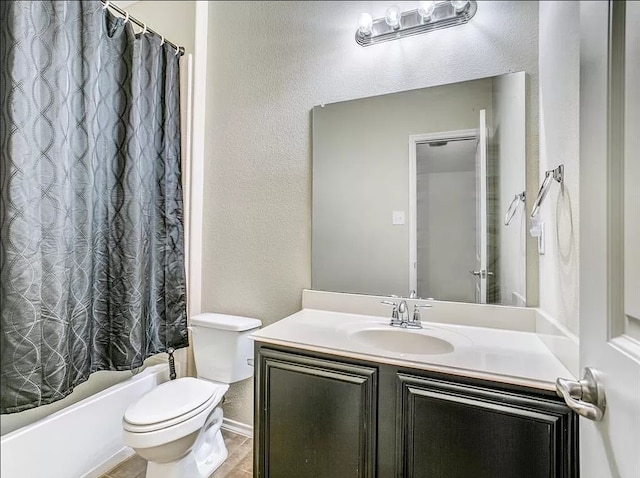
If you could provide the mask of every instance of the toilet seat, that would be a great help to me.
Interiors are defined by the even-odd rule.
[[[164,383],[158,386],[135,403],[128,407],[123,418],[123,427],[126,431],[134,433],[146,433],[156,431],[177,425],[199,415],[213,406],[218,404],[228,389],[228,385],[216,384],[191,377],[186,377]]]
[[[216,384],[191,377],[186,377],[163,383],[156,387],[136,402],[127,408],[122,421],[125,445],[142,448],[162,445],[181,438],[199,430],[219,403],[228,389],[228,384]]]

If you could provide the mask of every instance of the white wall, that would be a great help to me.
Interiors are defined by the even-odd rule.
[[[498,169],[499,201],[498,228],[500,259],[499,283],[500,287],[501,303],[511,305],[522,305],[527,293],[525,277],[522,273],[526,268],[527,213],[523,202],[518,201],[516,213],[508,226],[504,226],[505,215],[515,195],[520,193],[526,189],[525,157],[527,153],[525,145],[526,135],[526,124],[513,121],[513,118],[525,118],[526,99],[522,93],[525,89],[525,74],[516,74],[506,76],[497,77],[494,82],[494,90],[492,143],[496,145]],[[528,191],[529,201],[536,191]]]
[[[492,79],[479,80],[331,104],[313,109],[313,157],[312,288],[317,290],[384,295],[394,294],[404,296],[409,295],[409,135],[471,129],[478,128],[478,110],[491,108]],[[405,225],[392,225],[392,211],[404,211]],[[452,301],[461,295],[438,296]],[[475,184],[472,180],[470,192],[475,192]],[[473,267],[473,257],[466,270]],[[473,230],[470,239],[475,242]],[[471,222],[475,224],[475,211]]]
[[[540,216],[545,225],[546,239],[546,253],[540,257],[540,308],[575,334],[579,332],[579,266],[578,262],[579,244],[579,117],[579,17],[576,13],[576,6],[571,2],[540,2],[540,53],[539,78],[540,124],[540,185],[546,170],[552,169],[561,164],[565,166],[564,194],[557,183],[552,184],[550,191],[541,209]]]
[[[206,142],[203,284],[203,310],[258,316],[267,324],[301,309],[301,290],[311,284],[311,151],[310,110],[315,105],[490,76],[522,70],[531,75],[529,124],[537,125],[538,2],[482,1],[473,20],[466,25],[364,48],[355,43],[354,34],[360,12],[368,11],[375,17],[383,17],[387,2],[212,2],[210,6]],[[251,424],[253,401],[250,380],[231,388],[225,408],[225,416]],[[414,9],[416,2],[398,2],[403,10]]]

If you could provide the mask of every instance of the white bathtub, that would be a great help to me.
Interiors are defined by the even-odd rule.
[[[127,406],[154,387],[168,379],[168,367],[165,363],[148,367],[138,374],[122,382],[50,415],[36,422],[4,435],[0,440],[1,455],[0,466],[0,477],[5,478],[91,478],[99,476],[134,452],[122,443],[122,430],[121,419]]]

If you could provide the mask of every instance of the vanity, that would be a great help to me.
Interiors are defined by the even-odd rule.
[[[535,125],[527,106],[527,73],[517,72],[491,77],[316,106],[312,112],[313,153],[311,289],[303,291],[302,310],[255,333],[254,472],[259,477],[287,477],[578,478],[578,419],[554,392],[557,377],[571,377],[577,361],[577,345],[558,340],[530,306],[537,300],[537,250],[528,233],[527,156],[531,157]],[[422,315],[420,328],[413,318]]]
[[[255,446],[254,469],[259,477],[469,477],[480,478],[511,477],[578,477],[578,418],[555,393],[555,377],[571,375],[532,331],[510,330],[489,317],[483,328],[443,315],[445,323],[437,322],[439,305],[446,309],[446,303],[432,302],[433,309],[423,311],[422,329],[391,327],[383,305],[377,315],[307,308],[255,333]],[[409,308],[427,301],[407,300]]]

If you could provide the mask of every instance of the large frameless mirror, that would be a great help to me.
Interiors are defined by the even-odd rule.
[[[367,294],[409,296],[412,290],[419,297],[440,300],[525,306],[526,302],[526,215],[524,211],[526,160],[526,73],[520,72],[499,76],[318,106],[313,111],[312,289]]]

